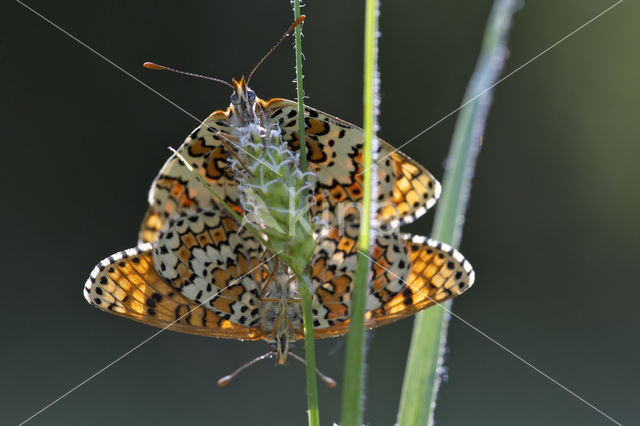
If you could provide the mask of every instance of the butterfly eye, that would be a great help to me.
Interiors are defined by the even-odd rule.
[[[235,92],[231,94],[230,99],[231,103],[233,104],[237,104],[238,100],[237,99],[237,95]]]
[[[249,102],[253,102],[255,100],[256,96],[254,91],[248,89],[247,96]]]

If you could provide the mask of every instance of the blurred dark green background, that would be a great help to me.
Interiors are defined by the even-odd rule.
[[[625,425],[638,422],[640,257],[640,167],[640,51],[638,47],[640,7],[634,1],[626,1],[498,86],[473,187],[462,249],[478,273],[475,287],[453,303],[456,313]],[[109,254],[134,245],[150,182],[169,154],[167,146],[177,147],[197,122],[18,4],[5,2],[0,29],[2,180],[1,310],[0,424],[17,424],[154,333],[155,329],[100,312],[83,301],[82,285],[95,264]],[[217,388],[216,380],[267,349],[265,344],[210,339],[168,332],[161,334],[35,418],[31,424],[263,424],[300,425],[306,423],[304,369],[297,363],[278,369],[271,360],[250,368],[226,389]],[[199,118],[228,105],[229,90],[222,85],[142,69],[145,59],[226,79],[246,74],[292,22],[289,1],[197,2],[50,2],[28,1],[33,8]],[[458,106],[475,62],[491,1],[432,1],[383,1],[380,44],[382,85],[381,137],[398,146]],[[436,417],[438,425],[607,425],[608,420],[455,318],[451,323],[446,361],[448,380],[442,386]],[[305,84],[308,104],[360,125],[361,121],[363,2],[308,1],[304,30]],[[506,71],[513,70],[612,4],[613,0],[529,1],[515,19]],[[412,321],[405,320],[369,333],[367,424],[388,425],[394,421]],[[294,97],[293,51],[286,45],[269,58],[251,84],[261,98]],[[456,116],[440,124],[403,149],[440,177]],[[318,342],[319,366],[330,376],[342,379],[343,339]],[[322,424],[339,419],[340,391],[320,388]],[[432,213],[406,230],[428,235]]]

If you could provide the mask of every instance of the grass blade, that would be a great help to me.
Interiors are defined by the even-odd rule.
[[[465,94],[463,102],[465,106],[460,112],[455,128],[444,177],[442,196],[436,214],[432,238],[458,247],[462,236],[462,226],[468,202],[473,174],[492,97],[492,90],[486,90],[496,82],[504,64],[507,54],[507,38],[513,15],[521,6],[521,0],[495,0],[486,26],[479,59]],[[435,307],[420,313],[416,316],[404,379],[398,416],[398,424],[402,426],[433,424],[433,414],[440,381],[440,371],[446,339],[446,334],[449,317],[444,309]],[[445,304],[449,308],[450,302]]]
[[[372,189],[376,168],[373,164],[373,146],[375,142],[375,127],[377,108],[378,79],[377,72],[377,40],[379,5],[377,0],[367,0],[365,12],[364,93],[363,97],[364,107],[363,127],[364,131],[363,163],[365,172],[363,178],[363,192],[356,272],[352,294],[349,332],[347,338],[341,420],[342,426],[361,426],[363,417],[365,361],[365,321],[366,299],[368,288],[369,254],[371,231]]]
[[[296,274],[301,301],[303,314],[305,355],[305,364],[307,391],[308,421],[310,426],[320,426],[315,354],[315,345],[312,310],[311,279],[308,269],[301,270],[297,269],[293,271]],[[297,85],[298,116],[300,144],[300,167],[303,173],[307,171],[307,164],[304,111],[304,98],[302,69],[301,24],[295,28],[296,81]],[[300,15],[300,0],[293,0],[294,19],[298,19]]]
[[[302,23],[295,28],[295,44],[296,66],[296,85],[298,105],[298,117],[304,117],[304,94],[303,85],[302,62],[302,50],[301,46],[302,34]],[[306,173],[307,167],[306,143],[300,143],[300,166],[302,171]],[[301,16],[300,7],[300,0],[294,0],[294,20],[297,20]],[[300,140],[304,142],[305,128],[305,123],[302,119],[298,120]]]

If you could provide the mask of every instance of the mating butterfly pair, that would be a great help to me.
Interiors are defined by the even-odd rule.
[[[106,311],[155,326],[193,334],[251,340],[265,339],[269,342],[280,363],[284,363],[295,340],[303,338],[301,309],[297,292],[297,284],[282,264],[260,244],[256,238],[226,213],[192,172],[174,155],[167,161],[154,181],[149,196],[149,208],[141,226],[138,247],[109,256],[92,271],[84,289],[85,298],[92,304]],[[460,253],[448,245],[424,238],[399,234],[398,227],[419,217],[435,204],[440,192],[439,183],[423,167],[380,140],[378,151],[378,219],[380,229],[371,252],[367,321],[371,328],[409,316],[422,309],[460,294],[474,283],[474,271]],[[323,214],[327,225],[319,235],[316,249],[311,261],[314,328],[318,338],[342,335],[348,331],[350,301],[357,256],[357,217],[352,215],[345,228],[337,213],[341,207],[362,200],[362,155],[363,131],[351,124],[307,106],[304,116],[308,165],[315,174],[313,184],[316,201],[311,211],[312,215]],[[233,128],[247,111],[260,110],[263,118],[277,123],[291,149],[299,150],[297,103],[285,99],[260,100],[247,86],[244,79],[235,83],[232,103],[226,111],[216,111],[191,133],[178,152],[237,212],[242,213],[235,179],[229,163],[229,151],[220,134],[233,134]]]

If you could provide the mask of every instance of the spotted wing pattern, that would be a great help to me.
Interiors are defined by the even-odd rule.
[[[84,287],[84,295],[88,302],[105,311],[147,324],[180,332],[215,337],[256,340],[264,337],[264,332],[259,328],[238,325],[186,298],[164,280],[155,270],[151,244],[142,244],[137,247],[117,253],[100,262],[91,273]]]
[[[176,155],[172,155],[166,162],[153,182],[148,197],[149,207],[143,220],[139,234],[139,242],[150,242],[156,240],[168,218],[186,209],[203,208],[201,209],[222,208],[211,194],[192,172],[184,166]],[[217,132],[229,133],[231,127],[228,112],[216,111],[203,121],[187,138],[178,151],[227,203],[240,213],[235,177],[227,161],[228,153]]]
[[[363,130],[354,125],[315,109],[306,106],[305,119],[308,164],[317,175],[316,191],[318,195],[316,205],[311,209],[315,216],[327,211],[335,213],[337,206],[341,203],[352,206],[362,200],[363,175],[362,151],[364,136]],[[377,218],[380,223],[389,224],[394,227],[411,222],[422,215],[435,204],[440,194],[440,184],[424,167],[382,140],[380,140],[377,156],[378,184],[378,207]],[[299,149],[297,102],[281,99],[273,99],[265,104],[265,109],[270,117],[277,120],[283,133],[283,139],[295,149]],[[329,219],[328,223],[340,223],[339,216],[337,221]]]
[[[375,327],[407,317],[423,309],[461,294],[474,283],[474,273],[470,264],[458,251],[447,245],[427,238],[408,235],[398,235],[395,229],[377,236],[372,252],[369,293],[367,301],[368,327]],[[357,238],[333,230],[325,237],[320,240],[312,261],[314,290],[313,309],[317,337],[337,336],[347,332],[350,300],[357,259]]]
[[[240,228],[236,220],[222,214],[218,211],[197,209],[183,212],[169,219],[166,229],[161,232],[153,250],[154,262],[160,275],[184,297],[204,306],[222,318],[227,319],[236,324],[252,327],[259,325],[260,292],[267,277],[265,269],[260,267],[263,249],[261,245],[246,228]]]
[[[317,175],[316,189],[317,201],[311,210],[314,215],[321,215],[328,223],[336,225],[341,221],[341,217],[357,214],[355,206],[362,199],[362,157],[363,131],[358,127],[307,106],[305,121],[306,127],[307,155],[310,167]],[[440,186],[436,179],[420,165],[382,140],[377,155],[381,160],[378,164],[378,221],[395,227],[411,222],[433,206],[440,194]],[[217,206],[217,201],[174,154],[165,164],[154,181],[149,196],[149,208],[142,224],[139,236],[140,243],[154,241],[168,218],[184,209],[198,207],[206,209]],[[178,151],[237,212],[241,214],[234,177],[227,161],[228,153],[217,132],[232,133],[229,107],[226,112],[216,111],[191,133]],[[297,120],[297,103],[282,99],[273,99],[267,102],[260,101],[268,119],[277,120],[283,133],[283,138],[296,150],[300,145]],[[344,208],[342,212],[337,211],[339,205]]]
[[[270,263],[261,269],[263,251],[257,240],[234,220],[217,211],[197,209],[183,212],[171,218],[155,243],[142,245],[116,254],[102,261],[92,272],[84,288],[85,299],[101,309],[152,325],[194,334],[243,339],[270,339],[277,313],[273,311],[273,292],[279,289],[284,292],[276,298],[293,301],[287,307],[294,340],[304,338],[298,326],[301,319],[296,291],[286,283],[286,275],[267,287]],[[397,229],[386,226],[377,233],[372,252],[367,303],[368,327],[375,327],[403,318],[462,293],[474,283],[474,271],[459,252],[447,245],[427,238],[399,234]],[[311,264],[313,291],[312,310],[317,337],[340,336],[348,331],[349,312],[357,259],[357,224],[351,223],[341,231],[335,227],[320,235]],[[261,299],[261,292],[266,289],[265,298]]]

